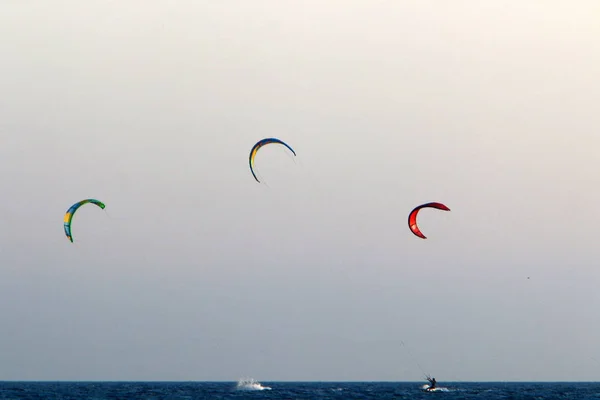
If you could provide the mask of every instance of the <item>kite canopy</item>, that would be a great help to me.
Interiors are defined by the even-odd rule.
[[[446,211],[451,211],[448,207],[441,203],[433,202],[429,202],[431,203],[426,203],[418,206],[411,211],[408,218],[408,222],[409,228],[412,232],[414,234],[422,239],[426,239],[426,236],[424,236],[418,227],[417,222],[417,216],[420,210],[424,208],[433,208]]]
[[[67,237],[72,243],[73,241],[71,230],[71,222],[75,212],[83,205],[89,203],[94,204],[103,209],[105,208],[105,204],[95,199],[87,199],[77,202],[69,208],[66,213],[64,217],[64,230]]]
[[[257,153],[260,148],[265,145],[274,143],[282,145],[289,149],[292,153],[296,156],[295,152],[289,145],[282,141],[278,139],[274,138],[265,138],[256,143],[252,148],[250,152],[249,159],[249,164],[251,172],[255,180],[260,183],[260,182],[256,175],[254,171],[254,160]]]

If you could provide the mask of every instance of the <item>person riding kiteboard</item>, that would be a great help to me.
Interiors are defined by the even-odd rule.
[[[435,378],[433,377],[427,376],[426,378],[430,385],[426,390],[430,391],[436,388],[437,382]]]

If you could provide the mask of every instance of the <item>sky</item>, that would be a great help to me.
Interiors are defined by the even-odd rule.
[[[244,376],[264,380],[416,381],[428,372],[441,381],[567,381],[600,379],[600,275],[597,239],[600,195],[600,5],[597,1],[519,0],[491,1],[253,0],[209,1],[109,0],[8,0],[0,5],[0,176],[2,191],[0,242],[0,380],[235,380]],[[251,146],[264,137],[279,137],[295,149],[296,158],[277,144],[261,148],[255,162],[263,183],[254,181],[247,164]],[[452,211],[422,210],[418,224],[428,239],[419,239],[408,230],[407,215],[413,207],[432,200],[446,204]],[[74,244],[64,236],[62,220],[67,207],[86,197],[105,202],[105,212],[90,204],[81,208],[73,219]]]

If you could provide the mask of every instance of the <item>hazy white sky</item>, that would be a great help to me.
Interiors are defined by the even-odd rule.
[[[0,244],[0,380],[234,380],[244,375],[263,380],[421,380],[419,365],[441,380],[598,380],[600,376],[600,282],[598,232],[600,213],[600,3],[596,1],[381,1],[363,0],[111,1],[7,0],[0,5],[0,181],[2,185]],[[256,161],[266,185],[256,184],[247,166],[251,145],[265,137],[279,137],[299,154],[295,159],[276,146],[262,148]],[[61,218],[70,204],[90,196],[106,202],[106,213],[91,205],[80,209],[73,221],[74,245],[64,237]],[[430,201],[444,202],[452,212],[425,210],[418,219],[427,241],[410,234],[405,220],[412,207]]]

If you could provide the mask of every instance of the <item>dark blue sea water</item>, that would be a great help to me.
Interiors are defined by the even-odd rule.
[[[0,399],[140,399],[304,399],[308,400],[319,399],[441,399],[447,400],[458,399],[600,399],[600,383],[446,383],[439,385],[447,390],[430,393],[421,391],[422,383],[363,382],[262,382],[263,386],[272,388],[268,390],[246,391],[236,389],[236,382],[51,382],[0,382]]]

